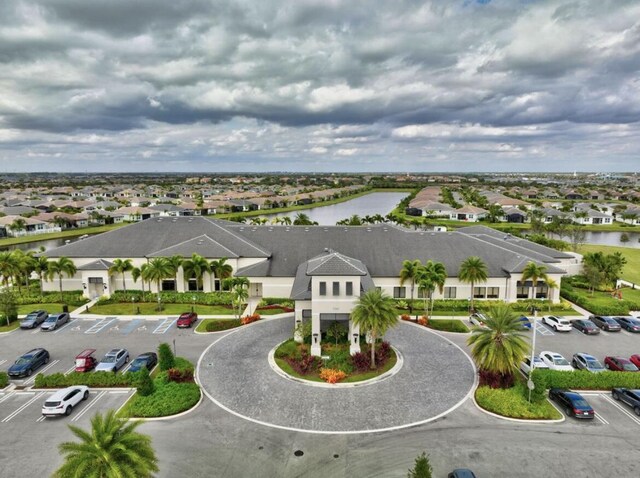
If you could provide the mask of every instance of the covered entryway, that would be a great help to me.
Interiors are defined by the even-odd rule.
[[[98,298],[104,294],[104,283],[102,277],[88,277],[88,294],[91,299]]]

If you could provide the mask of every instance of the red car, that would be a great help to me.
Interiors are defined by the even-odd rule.
[[[640,354],[635,354],[631,356],[629,360],[637,367],[640,368]]]
[[[622,357],[616,356],[607,356],[604,360],[605,369],[606,368],[613,371],[634,372],[638,372],[639,370],[637,366],[629,360]]]
[[[76,356],[75,361],[75,372],[88,372],[92,370],[96,367],[97,361],[93,355],[97,351],[94,349],[86,349]]]
[[[187,312],[182,314],[181,314],[177,321],[177,328],[189,328],[196,322],[198,317],[196,312]]]

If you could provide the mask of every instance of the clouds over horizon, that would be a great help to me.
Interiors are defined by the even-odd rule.
[[[353,0],[244,1],[200,0],[87,2],[83,0],[19,0],[0,4],[0,165],[6,170],[199,171],[348,171],[637,170],[640,147],[640,4],[632,1],[532,1],[386,2],[372,10],[370,2]]]

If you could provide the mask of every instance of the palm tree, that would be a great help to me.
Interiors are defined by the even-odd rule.
[[[141,277],[148,282],[156,282],[158,295],[161,293],[161,280],[172,277],[173,271],[167,259],[163,257],[157,257],[152,259],[151,259],[144,269],[140,268],[142,273]]]
[[[420,260],[405,260],[402,264],[402,268],[399,275],[400,277],[400,286],[402,287],[406,281],[410,281],[410,300],[411,298],[409,309],[411,315],[413,307],[414,291],[417,276],[422,264]]]
[[[38,276],[40,284],[40,296],[42,296],[43,288],[42,281],[47,279],[48,266],[49,262],[46,256],[41,255],[34,258],[34,271]]]
[[[108,271],[110,275],[111,274],[122,274],[122,283],[124,292],[126,295],[126,290],[125,273],[131,271],[133,268],[132,259],[121,260],[123,259],[115,259],[112,264]]]
[[[446,269],[443,263],[428,260],[426,264],[419,269],[417,273],[416,280],[419,288],[428,293],[428,295],[431,312],[425,307],[427,315],[430,316],[433,312],[433,292],[437,289],[442,295],[447,276]]]
[[[202,284],[202,279],[205,273],[210,273],[210,267],[208,261],[203,257],[197,253],[193,253],[191,259],[183,260],[182,265],[185,276],[189,278],[194,277],[196,280],[196,289],[199,291]]]
[[[64,456],[64,463],[54,474],[54,478],[82,478],[86,477],[107,478],[142,478],[151,477],[154,473],[159,471],[157,457],[151,445],[151,438],[135,431],[142,423],[141,421],[131,422],[123,421],[116,417],[114,410],[110,410],[104,415],[97,414],[91,420],[91,430],[87,431],[69,424],[70,431],[78,438],[80,442],[64,442],[59,445],[59,450]]]
[[[489,222],[494,223],[499,222],[501,217],[504,216],[504,211],[500,205],[498,204],[494,204],[488,207],[487,216]]]
[[[233,269],[231,265],[225,262],[229,259],[225,257],[218,260],[212,260],[209,265],[212,273],[222,282],[231,276]]]
[[[25,219],[21,218],[17,218],[9,225],[9,229],[13,232],[17,232],[25,230],[27,225]]]
[[[237,307],[237,317],[239,320],[242,313],[241,306],[248,300],[249,294],[248,290],[250,283],[247,277],[229,277],[223,281],[224,288],[230,290],[233,298],[232,301],[234,307]]]
[[[357,302],[351,314],[351,319],[355,325],[359,326],[363,332],[369,332],[371,340],[370,348],[371,358],[371,369],[375,369],[375,353],[376,341],[378,337],[382,337],[387,331],[398,323],[398,319],[395,307],[395,301],[381,290],[377,289],[370,289],[359,297]]]
[[[56,261],[50,261],[48,265],[48,276],[50,280],[57,276],[59,281],[59,287],[61,296],[61,302],[63,302],[62,279],[63,275],[68,275],[66,276],[71,277],[75,275],[77,271],[75,264],[69,258],[62,256]]]
[[[474,287],[477,282],[486,282],[488,276],[487,267],[483,260],[479,257],[475,256],[471,256],[461,263],[461,264],[458,276],[459,280],[464,283],[470,283],[471,287],[471,309],[474,310]]]
[[[131,274],[134,284],[137,283],[138,279],[142,279],[142,273],[141,269],[137,267],[133,267],[131,270]],[[144,280],[141,280],[142,288],[142,299],[144,302]]]
[[[173,271],[174,281],[175,287],[176,292],[178,289],[178,273],[181,266],[184,261],[183,256],[179,255],[173,255],[173,256],[166,258],[171,267]]]
[[[9,283],[14,281],[14,277],[19,274],[19,262],[16,255],[12,252],[4,251],[0,253],[0,274],[2,277],[2,281],[5,287],[8,287]]]
[[[281,224],[289,226],[292,225],[292,221],[291,217],[287,216],[283,216],[280,220]]]
[[[293,225],[315,225],[318,224],[311,220],[309,216],[303,213],[298,213],[295,218],[293,222]]]
[[[523,284],[528,280],[531,280],[531,298],[534,299],[536,298],[536,293],[535,291],[539,280],[548,281],[548,277],[546,273],[547,267],[543,265],[539,265],[534,262],[529,261],[523,270],[521,280]]]
[[[529,347],[520,322],[508,304],[502,304],[492,308],[490,313],[485,322],[485,327],[475,327],[467,342],[471,348],[471,352],[480,372],[481,385],[488,384],[494,388],[511,386],[513,379],[513,374],[517,371],[518,365],[527,354]]]

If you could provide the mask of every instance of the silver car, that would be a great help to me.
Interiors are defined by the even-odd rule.
[[[21,320],[20,325],[20,329],[32,329],[40,325],[45,321],[49,314],[44,310],[36,310],[29,313],[25,318]]]
[[[95,371],[103,371],[116,372],[127,363],[129,362],[129,352],[125,349],[113,349],[107,353],[98,364],[95,369]]]
[[[82,401],[87,399],[89,396],[89,390],[87,386],[81,385],[64,388],[54,393],[51,397],[47,398],[43,405],[42,412],[42,416],[69,415],[74,407]]]
[[[50,331],[56,329],[61,326],[67,323],[70,319],[70,315],[67,313],[62,313],[56,314],[49,315],[41,325],[41,331]]]

